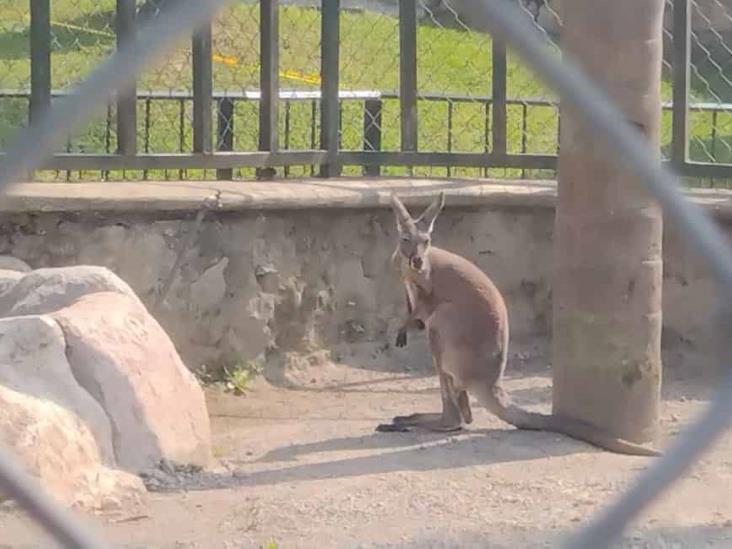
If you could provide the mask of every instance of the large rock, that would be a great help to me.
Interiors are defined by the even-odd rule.
[[[210,425],[202,389],[195,378],[182,362],[172,342],[157,322],[139,301],[121,293],[103,292],[85,295],[69,306],[52,314],[63,330],[67,346],[67,356],[76,379],[104,408],[112,426],[115,456],[120,466],[136,471],[152,467],[162,458],[177,462],[206,465],[211,458]]]
[[[80,387],[73,375],[65,353],[66,347],[63,333],[57,323],[50,317],[36,316],[0,318],[0,386],[52,402],[64,408],[86,423],[95,438],[103,462],[110,465],[114,463],[111,426],[108,418],[99,404],[87,391]]]
[[[136,476],[100,465],[100,455],[94,437],[84,422],[63,407],[51,401],[16,391],[0,385],[0,440],[11,448],[13,452],[25,466],[28,472],[38,478],[44,487],[64,505],[85,508],[101,508],[139,502],[145,491],[142,481]]]
[[[11,269],[0,269],[0,296],[7,294],[17,283],[23,276],[23,272]]]
[[[24,273],[31,271],[31,269],[29,265],[23,261],[13,256],[7,255],[0,255],[0,270],[6,270],[19,272]]]
[[[131,288],[120,278],[107,268],[82,265],[57,268],[44,268],[31,271],[20,278],[9,291],[0,296],[0,316],[15,316],[47,313],[68,306],[82,296],[96,292],[114,292],[127,296],[132,302],[141,303]]]

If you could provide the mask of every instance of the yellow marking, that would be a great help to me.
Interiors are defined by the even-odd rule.
[[[220,54],[212,54],[212,59],[215,61],[221,62],[228,65],[235,65],[239,64],[238,58],[236,56],[226,55],[218,55]]]
[[[319,84],[321,81],[320,75],[316,74],[307,74],[290,69],[278,72],[280,76],[287,79],[301,81],[313,84]],[[232,55],[218,54],[214,53],[212,56],[212,60],[231,66],[242,65],[238,57]],[[251,68],[257,68],[257,65],[252,65]]]
[[[312,84],[320,84],[321,80],[320,75],[316,73],[307,74],[293,69],[287,69],[278,73],[282,77],[291,80],[300,81]],[[51,25],[57,26],[114,39],[116,35],[112,33],[97,30],[59,21],[51,21]],[[231,55],[212,53],[212,60],[231,66],[243,65],[237,56]],[[250,68],[258,68],[254,64]]]

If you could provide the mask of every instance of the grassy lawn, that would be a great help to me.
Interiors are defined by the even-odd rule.
[[[491,87],[490,38],[484,35],[422,24],[418,29],[418,87],[421,94],[440,93],[473,96],[489,96]],[[114,0],[53,0],[52,5],[52,86],[59,90],[77,83],[95,64],[114,49]],[[341,17],[341,88],[348,90],[377,90],[394,93],[398,88],[398,20],[381,14],[344,12]],[[213,26],[214,84],[215,90],[250,90],[258,88],[258,6],[239,4],[220,13]],[[479,100],[453,103],[419,101],[419,150],[481,152],[486,149],[486,108]],[[319,10],[284,6],[280,10],[280,65],[282,89],[318,89],[320,22]],[[191,150],[192,102],[158,101],[138,102],[138,145],[140,151],[171,152]],[[0,0],[0,88],[29,89],[28,0]],[[553,107],[508,107],[508,151],[553,154],[557,145],[557,113]],[[192,82],[189,40],[183,39],[172,52],[139,78],[138,90],[190,90]],[[732,115],[719,114],[714,140],[710,115],[691,113],[693,159],[707,161],[712,154],[720,161],[732,161]],[[292,149],[312,148],[313,135],[318,136],[317,121],[311,102],[293,102],[280,108],[280,145]],[[115,149],[114,112],[109,112],[110,126],[103,115],[80,134],[70,139],[65,151],[102,152]],[[553,98],[552,94],[509,52],[508,77],[508,98]],[[256,102],[236,102],[234,121],[234,150],[256,150],[258,123]],[[357,150],[363,149],[363,101],[347,101],[342,106],[342,148]],[[0,145],[26,120],[26,99],[0,99]],[[399,101],[385,100],[382,116],[382,150],[399,150]],[[664,115],[663,142],[666,146],[670,139],[670,115]],[[490,175],[521,176],[520,170],[491,170]],[[445,175],[445,168],[416,170],[420,174]],[[476,169],[453,170],[452,175],[479,175]],[[290,174],[309,173],[309,167],[289,169]],[[670,85],[664,81],[663,96],[670,99]],[[189,171],[188,178],[214,175]],[[178,171],[151,175],[177,177]],[[402,169],[390,168],[385,173],[403,173]],[[70,174],[89,178],[96,174]],[[533,173],[526,176],[544,176],[552,174]],[[241,170],[241,176],[252,175],[246,170]],[[702,88],[698,98],[705,99]],[[149,112],[150,124],[144,124]]]

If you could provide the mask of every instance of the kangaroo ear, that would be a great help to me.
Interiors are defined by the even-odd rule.
[[[445,201],[444,192],[440,192],[438,196],[419,217],[416,221],[420,228],[428,233],[432,232],[434,228],[434,224],[436,219],[444,207]]]
[[[402,202],[395,194],[391,194],[391,200],[392,206],[396,219],[397,227],[400,231],[406,228],[412,222],[412,218]]]

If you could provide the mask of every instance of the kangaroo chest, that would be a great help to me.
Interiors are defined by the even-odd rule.
[[[419,285],[410,279],[404,279],[404,284],[411,313],[413,317],[426,322],[433,310],[431,295]]]

